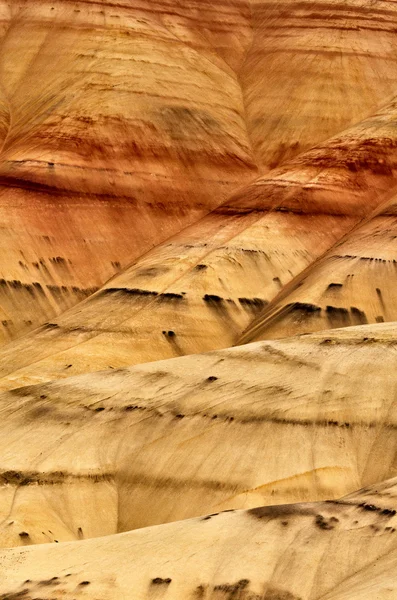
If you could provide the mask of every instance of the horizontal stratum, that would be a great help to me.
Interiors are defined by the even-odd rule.
[[[397,600],[397,3],[392,0],[21,0],[0,0],[0,600]]]

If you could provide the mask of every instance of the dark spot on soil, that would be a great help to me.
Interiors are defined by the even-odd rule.
[[[7,592],[3,594],[0,594],[0,600],[18,600],[24,598],[25,598],[29,591],[28,589],[24,589],[19,592],[12,592],[14,593]]]
[[[42,328],[47,330],[56,329],[60,327],[57,324],[53,323],[47,323],[43,325]]]
[[[49,259],[51,263],[56,264],[62,265],[66,265],[66,261],[63,257],[57,256],[56,257],[52,257]]]
[[[381,510],[380,514],[383,515],[390,517],[395,516],[396,514],[396,510],[392,509],[384,509],[382,510]]]
[[[178,293],[166,292],[168,293],[163,293],[158,295],[159,299],[164,300],[178,300],[183,299],[183,294]]]
[[[330,283],[327,288],[327,290],[332,289],[338,288],[342,288],[343,286],[343,284],[341,283]]]
[[[219,296],[217,295],[205,294],[203,298],[204,301],[207,302],[222,302],[223,299]]]
[[[339,521],[336,517],[325,518],[323,515],[319,514],[315,516],[315,523],[318,528],[325,530],[332,530]]]
[[[291,311],[302,311],[307,313],[311,313],[320,312],[321,308],[315,305],[308,303],[295,302],[293,303],[287,304],[287,307],[291,309]]]
[[[213,513],[208,515],[207,515],[201,520],[208,520],[213,517],[218,516],[219,513]],[[226,510],[225,512],[227,512]]]
[[[337,307],[328,305],[326,308],[326,313],[331,327],[336,327],[342,325],[346,325],[350,323],[350,317],[349,312],[346,308],[342,307]]]
[[[243,579],[233,584],[223,584],[214,586],[213,589],[215,592],[218,591],[228,594],[228,599],[231,600],[234,598],[242,597],[240,595],[242,591],[246,589],[250,583],[248,579]]]
[[[374,505],[370,504],[363,503],[359,505],[361,508],[367,511],[380,511],[380,508],[379,508]]]
[[[199,271],[202,270],[207,269],[207,265],[203,264],[198,264],[197,266],[196,264],[195,270]]]
[[[165,336],[170,337],[174,337],[176,335],[174,331],[170,330],[168,331],[164,331],[163,329],[162,334]]]
[[[103,290],[97,295],[107,295],[119,293],[124,295],[135,296],[137,297],[142,296],[158,296],[158,292],[154,291],[138,289],[139,288],[107,288]]]
[[[314,514],[314,508],[312,507],[303,506],[298,504],[287,504],[283,505],[278,505],[258,507],[253,508],[247,510],[247,514],[259,519],[266,518],[275,518],[289,516],[308,516]]]
[[[171,578],[165,578],[165,579],[158,577],[155,578],[150,582],[154,585],[164,585],[162,584],[168,585],[172,582]]]
[[[355,307],[350,307],[350,310],[353,317],[353,321],[358,323],[359,324],[367,324],[368,322],[365,312],[362,311]]]
[[[207,379],[207,381],[211,381],[210,382],[218,380],[218,377],[214,376],[209,376]]]
[[[193,595],[196,600],[200,600],[204,597],[206,589],[203,585],[199,585],[194,592],[194,594]]]
[[[340,307],[336,307],[328,305],[326,308],[326,312],[332,314],[342,315],[346,315],[348,314],[348,310],[346,308]]]
[[[52,578],[47,580],[43,580],[39,582],[39,585],[42,586],[52,586],[59,585],[58,577],[54,577]]]
[[[261,310],[268,305],[268,301],[258,298],[246,298],[242,297],[244,298],[238,298],[238,299],[242,306],[246,307],[255,312],[257,312]]]

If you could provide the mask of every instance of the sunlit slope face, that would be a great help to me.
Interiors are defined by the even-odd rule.
[[[3,598],[46,598],[61,597],[66,599],[107,597],[117,599],[133,592],[141,599],[165,596],[179,599],[198,597],[213,600],[226,600],[232,595],[245,600],[252,598],[264,598],[268,600],[310,600],[321,597],[330,600],[388,599],[396,593],[396,478],[362,490],[333,502],[301,503],[278,506],[266,506],[246,511],[221,512],[194,519],[87,541],[4,550],[1,557],[4,574],[0,586]]]
[[[252,323],[239,339],[239,343],[286,336],[353,325],[397,320],[396,303],[397,249],[396,241],[397,237],[396,196],[385,203],[374,215],[366,220],[299,276],[287,287],[280,294]]]
[[[252,0],[253,39],[240,73],[240,79],[244,95],[248,129],[257,156],[264,168],[273,168],[289,158],[330,137],[364,118],[396,92],[397,9],[395,3],[389,1],[353,0],[320,1],[272,0],[268,1]]]
[[[99,5],[94,2],[16,2],[0,4],[1,55],[0,60],[0,226],[3,232],[0,248],[0,334],[4,342],[44,322],[90,295],[114,273],[221,202],[251,177],[278,165],[369,114],[396,90],[394,7],[392,3],[264,3],[243,1],[213,3],[142,1]]]
[[[361,221],[388,199],[395,185],[396,145],[396,105],[393,101],[386,108],[354,127],[307,152],[247,186],[208,215],[141,258],[130,267],[112,279],[87,301],[29,335],[2,349],[0,370],[3,387],[10,388],[91,371],[146,362],[225,347],[238,343],[244,330],[267,310],[267,305],[331,248],[336,246]]]
[[[140,176],[187,178],[187,165],[191,166],[190,177],[214,174],[214,166],[219,179],[238,166],[233,159],[252,165],[244,121],[241,114],[241,94],[234,72],[217,54],[210,42],[204,43],[198,33],[181,40],[162,22],[161,3],[154,7],[121,5],[101,7],[96,4],[73,2],[59,2],[55,8],[48,3],[16,5],[10,17],[9,27],[2,41],[2,65],[3,85],[12,118],[3,149],[2,175],[60,188],[64,187],[91,192],[136,192],[138,181],[133,176],[140,166]],[[246,36],[242,15],[242,44]],[[150,200],[149,188],[145,200]],[[36,85],[39,77],[43,85]]]
[[[16,389],[1,396],[0,491],[2,518],[0,542],[3,546],[60,541],[99,536],[225,510],[298,501],[330,499],[395,475],[396,466],[397,420],[394,379],[390,376],[395,361],[396,333],[395,325],[377,324],[252,345],[117,370],[110,370],[47,384]]]
[[[1,45],[0,64],[0,228],[0,274],[1,336],[4,341],[41,323],[86,297],[123,266],[214,207],[257,172],[246,130],[241,91],[233,67],[241,60],[249,35],[246,3],[212,10],[206,27],[200,31],[196,7],[186,8],[180,16],[166,4],[140,3],[103,4],[71,2],[17,2],[0,4]],[[218,54],[218,48],[232,43],[231,66]]]
[[[0,344],[0,600],[160,599],[189,600],[389,600],[397,595],[397,489],[397,410],[394,373],[397,338],[395,307],[397,152],[397,8],[393,2],[343,1],[121,0],[113,4],[93,1],[0,2]]]

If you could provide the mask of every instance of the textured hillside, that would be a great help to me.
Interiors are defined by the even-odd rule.
[[[14,0],[0,3],[0,227],[4,232],[0,246],[0,333],[4,341],[29,330],[87,297],[110,277],[145,252],[221,203],[229,194],[257,173],[263,173],[369,115],[396,93],[396,8],[392,2],[316,3],[227,1],[217,3],[167,0],[109,3],[89,1],[33,2]]]
[[[396,196],[394,196],[361,225],[352,231],[343,241],[338,243],[320,259],[292,281],[273,302],[266,307],[238,341],[241,343],[255,340],[274,338],[326,329],[353,325],[397,320],[396,288],[397,246]]]
[[[228,512],[88,541],[5,550],[0,559],[0,564],[5,575],[0,582],[0,590],[5,598],[83,598],[107,597],[117,599],[133,595],[144,599],[153,597],[223,599],[310,600],[384,600],[395,597],[397,592],[396,568],[397,564],[396,531],[396,479],[331,502],[262,507],[248,511]]]
[[[303,1],[289,0],[252,0],[252,44],[248,50],[240,75],[245,101],[248,130],[255,150],[264,167],[273,168],[282,161],[307,149],[364,118],[396,93],[396,41],[397,11],[395,3],[390,1],[352,0]]]
[[[188,17],[196,8],[186,8],[186,24],[178,37],[177,13],[168,23],[165,4],[154,7],[151,2],[110,4],[91,2],[14,2],[0,2],[2,28],[0,74],[1,145],[0,150],[0,227],[3,232],[1,244],[0,301],[3,340],[41,323],[95,291],[107,279],[138,256],[219,204],[232,190],[257,173],[246,128],[242,95],[235,71],[213,50],[213,44],[233,44],[237,64],[248,41],[247,5],[210,11],[215,40],[201,33],[209,26]]]
[[[0,468],[3,521],[0,532],[2,546],[76,539],[112,533],[229,509],[248,508],[264,504],[336,498],[359,488],[396,475],[397,427],[394,369],[396,346],[395,325],[384,324],[345,329],[259,344],[76,377],[57,382],[15,389],[1,396]]]
[[[341,250],[340,241],[365,235],[385,251],[385,236],[360,233],[368,230],[369,224],[354,229],[361,221],[383,206],[386,220],[379,225],[379,216],[368,222],[389,236],[391,254],[394,240],[390,227],[394,217],[386,217],[394,203],[388,199],[396,184],[397,130],[396,103],[392,102],[375,115],[343,133],[247,186],[208,215],[144,256],[109,282],[84,303],[65,313],[42,328],[1,350],[0,387],[18,386],[95,370],[155,360],[230,346],[238,342],[244,329],[249,327],[258,314],[260,324],[277,301],[278,293],[285,295],[290,286],[300,285],[308,269],[313,269],[316,286],[318,281],[316,260],[331,247],[330,256],[336,252],[348,275],[352,272],[351,259],[343,259],[344,254],[353,255],[353,250]],[[300,332],[306,331],[302,314],[314,319],[318,329],[373,321],[385,312],[374,308],[376,315],[365,320],[361,313],[366,313],[358,301],[350,301],[357,310],[350,321],[336,318],[346,309],[329,314],[324,310],[324,320],[320,322],[310,300],[301,301],[303,308],[286,297]],[[357,243],[363,253],[374,252],[364,240]],[[334,277],[335,273],[323,260],[326,277]],[[339,286],[331,286],[330,293],[340,293]],[[297,287],[298,298],[304,293],[305,287]],[[363,287],[358,285],[357,294],[363,297]],[[284,335],[296,333],[287,329]],[[322,293],[329,283],[320,288]]]
[[[397,343],[396,273],[397,259],[397,4],[391,0],[283,0],[117,0],[0,0],[0,600],[146,599],[195,600],[389,600],[397,597],[396,562],[397,417],[395,363]]]

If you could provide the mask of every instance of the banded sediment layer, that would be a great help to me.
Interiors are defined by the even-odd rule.
[[[4,546],[69,540],[115,533],[235,508],[250,508],[267,504],[333,499],[394,476],[396,467],[397,435],[395,380],[388,375],[393,371],[397,341],[395,324],[355,327],[260,343],[130,367],[87,374],[58,381],[12,389],[0,396],[2,419],[0,441],[0,473],[3,520],[0,530],[0,543]]]
[[[397,409],[395,396],[397,223],[397,7],[391,0],[283,0],[119,0],[115,3],[95,0],[0,1],[0,600],[73,600],[134,597],[155,600],[389,600],[396,597],[396,502]]]

